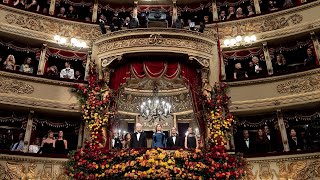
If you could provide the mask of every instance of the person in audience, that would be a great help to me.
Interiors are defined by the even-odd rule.
[[[122,144],[119,136],[118,135],[117,131],[113,131],[113,137],[111,141],[111,148],[114,149],[122,149]]]
[[[265,125],[267,126],[264,126],[264,129],[263,129],[268,141],[269,141],[270,148],[270,152],[271,150],[272,152],[277,150],[278,147],[277,146],[276,138],[274,134],[271,134],[269,126]]]
[[[25,0],[15,0],[13,5],[18,8],[25,8]]]
[[[130,147],[131,143],[131,138],[132,140],[131,135],[130,133],[126,133],[123,139],[124,139],[123,144],[123,148],[126,149],[131,148],[131,145]]]
[[[106,30],[105,26],[107,22],[107,21],[106,17],[102,14],[101,14],[98,21],[99,23],[99,24],[102,34],[106,34]]]
[[[69,79],[74,79],[74,71],[71,67],[71,66],[70,62],[66,61],[68,62],[65,62],[65,68],[61,70],[60,74],[60,78]]]
[[[243,134],[243,139],[240,140],[238,146],[237,148],[236,146],[237,151],[245,154],[250,154],[254,153],[255,147],[254,148],[254,143],[253,139],[250,138],[249,132],[248,130],[244,130],[242,134]]]
[[[51,67],[47,68],[47,76],[50,78],[59,78],[59,75],[58,70],[56,66],[49,66]]]
[[[133,148],[147,148],[147,144],[146,135],[142,130],[142,124],[138,123],[136,125],[136,131],[132,136],[132,138],[130,147]]]
[[[305,129],[303,129],[300,133],[301,140],[303,144],[303,150],[308,150],[312,149],[311,147],[311,143],[312,144],[310,139],[311,139],[309,135],[307,133]]]
[[[37,11],[38,9],[38,7],[37,0],[28,0],[27,2],[26,0],[26,4],[25,8],[33,11]]]
[[[40,151],[38,153],[46,154],[50,154],[54,152],[55,145],[55,141],[53,137],[53,133],[50,129],[48,132],[47,138],[43,139],[41,145]]]
[[[130,17],[125,17],[125,19],[123,23],[123,27],[129,28],[130,24],[130,19],[131,21]]]
[[[162,126],[159,124],[156,125],[156,130],[154,134],[153,135],[152,146],[150,147],[155,148],[161,148],[165,147],[166,141],[165,143],[166,138],[165,135],[162,131]]]
[[[248,78],[248,76],[246,71],[242,69],[241,63],[237,63],[235,64],[234,79],[243,79]]]
[[[4,69],[11,70],[15,70],[15,60],[14,56],[10,54],[7,58],[3,64]]]
[[[3,2],[2,0],[3,4],[10,4],[10,0],[3,0]]]
[[[11,148],[11,151],[23,151],[24,143],[24,133],[20,133],[19,136],[18,142],[14,143]]]
[[[219,18],[220,21],[222,21],[226,20],[226,12],[222,10],[220,13]]]
[[[189,30],[194,31],[195,29],[195,22],[194,22],[190,19],[188,19]]]
[[[81,75],[80,71],[76,70],[78,71],[75,71],[75,80],[83,80],[82,73]]]
[[[245,17],[245,14],[244,16],[243,11],[241,7],[239,7],[238,9],[237,7],[236,14],[236,18],[241,18]]]
[[[171,136],[167,138],[166,147],[173,148],[177,148],[181,146],[180,139],[178,135],[177,130],[175,127],[172,127],[171,130]]]
[[[252,59],[252,63],[253,61],[255,75],[261,75],[266,74],[267,70],[266,69],[266,64],[260,61],[259,61],[258,57],[254,56]]]
[[[57,140],[56,138],[54,145],[55,143],[55,153],[58,154],[67,154],[68,149],[67,140],[66,141],[63,137],[63,131],[59,131],[58,136]]]
[[[66,11],[64,7],[60,7],[60,10],[58,14],[57,13],[57,17],[67,18],[66,17],[65,11]]]
[[[307,56],[304,61],[304,66],[306,67],[310,67],[316,65],[316,59],[314,55],[313,56],[313,52],[311,48],[308,48],[307,51]]]
[[[255,152],[258,153],[265,153],[270,152],[270,145],[269,141],[267,137],[262,129],[258,129],[257,135],[255,143]]]
[[[24,64],[23,63],[20,67],[20,72],[29,73],[33,73],[32,61],[33,60],[29,57],[25,59]]]
[[[247,7],[248,15],[246,16],[250,16],[255,15],[255,11],[254,13],[252,5],[248,5]]]
[[[44,14],[48,14],[48,9],[47,8],[43,8],[42,13]]]
[[[201,33],[203,33],[205,28],[205,23],[204,22],[200,22],[199,31]]]
[[[297,134],[295,129],[291,129],[290,132],[290,137],[288,138],[288,142],[290,151],[301,151],[303,148],[303,143],[300,138],[297,137]]]
[[[248,66],[249,64],[247,72],[248,77],[251,77],[249,78],[256,76],[255,69],[254,65],[252,61],[249,61]]]
[[[185,137],[185,143],[184,145],[186,149],[198,149],[199,145],[198,143],[198,139],[196,135],[193,131],[193,128],[191,127],[189,127],[187,133]]]
[[[89,17],[85,17],[85,21],[87,22],[91,22],[91,18]]]
[[[67,18],[76,19],[78,19],[78,15],[75,10],[73,6],[69,6],[69,9],[66,15]]]
[[[138,18],[132,18],[130,21],[129,28],[132,29],[140,27],[139,26],[139,22]]]
[[[35,138],[34,143],[33,141],[32,145],[29,146],[28,152],[31,153],[38,153],[40,149],[40,138],[36,137],[38,138]]]
[[[285,72],[287,69],[286,61],[283,55],[282,54],[278,54],[276,57],[276,61],[274,65],[274,72],[277,73]]]
[[[231,5],[228,9],[228,13],[227,20],[234,19],[236,18],[235,11],[234,7],[232,6]]]
[[[283,8],[289,8],[294,6],[294,5],[292,1],[293,0],[285,0],[283,6]]]
[[[268,3],[268,10],[270,11],[274,11],[279,9],[274,6],[275,2],[273,0],[269,0]]]

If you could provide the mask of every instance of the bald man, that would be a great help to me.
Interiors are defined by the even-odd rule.
[[[141,123],[137,123],[136,126],[136,131],[132,136],[131,142],[131,146],[129,147],[134,148],[147,148],[147,144],[146,135],[142,130],[142,125]]]

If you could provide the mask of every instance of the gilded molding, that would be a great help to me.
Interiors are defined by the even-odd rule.
[[[23,94],[30,94],[34,92],[34,88],[33,86],[28,84],[24,82],[13,79],[9,79],[3,78],[0,77],[0,93],[6,93]]]
[[[247,158],[248,163],[252,164],[256,163],[260,163],[269,162],[267,163],[276,162],[282,162],[297,161],[310,160],[315,159],[315,160],[320,158],[320,154],[319,152],[317,153],[303,154],[291,155],[273,156],[268,157],[252,158]]]
[[[297,79],[290,80],[284,83],[277,85],[277,92],[280,94],[287,94],[302,93],[314,91],[320,89],[320,74],[318,74],[314,75],[305,77],[301,77]]]
[[[195,56],[189,55],[189,60],[195,60],[204,67],[208,68],[209,66],[209,62],[210,60],[209,59]]]
[[[105,68],[110,65],[113,61],[118,60],[119,62],[122,58],[122,55],[117,55],[119,56],[114,56],[106,57],[101,59],[101,65],[104,69]]]

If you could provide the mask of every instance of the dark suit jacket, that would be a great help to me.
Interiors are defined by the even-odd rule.
[[[181,144],[180,139],[178,135],[176,135],[176,140],[174,144],[172,136],[168,137],[166,145],[166,147],[173,148],[177,148],[181,147]]]
[[[303,150],[303,144],[302,140],[298,137],[297,138],[297,143],[291,138],[293,137],[288,137],[288,140],[290,151],[296,151],[298,149]]]
[[[118,138],[113,139],[115,140],[114,147],[113,145],[112,149],[119,148],[117,149],[122,149],[122,144],[120,139]],[[112,144],[111,143],[111,145],[112,145]]]
[[[245,154],[250,154],[254,153],[255,147],[254,140],[251,138],[249,138],[249,148],[248,148],[244,139],[241,139],[238,145],[237,151]]]
[[[147,148],[147,144],[146,135],[144,132],[141,132],[140,137],[138,142],[137,137],[137,132],[135,132],[132,136],[131,142],[131,146],[129,147],[134,148]]]

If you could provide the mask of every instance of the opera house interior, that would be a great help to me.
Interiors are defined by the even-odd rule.
[[[0,0],[0,179],[11,180],[124,179],[149,179],[248,180],[320,180],[320,0]]]

